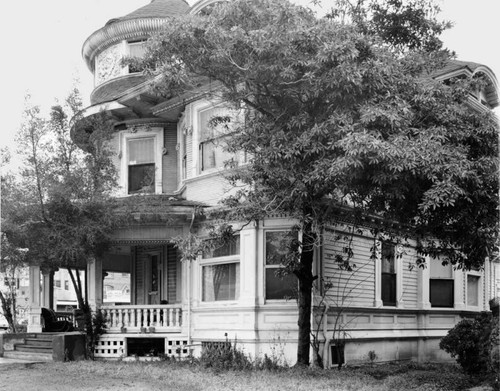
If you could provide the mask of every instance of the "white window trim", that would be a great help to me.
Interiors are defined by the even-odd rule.
[[[464,278],[465,290],[464,305],[469,309],[475,310],[479,310],[484,307],[484,294],[483,296],[484,288],[484,281],[485,281],[483,272],[479,271],[475,271],[471,270],[471,271],[466,272]],[[478,306],[473,306],[468,304],[468,289],[469,291],[468,276],[474,276],[479,278],[478,285],[478,293],[477,291],[478,299]]]
[[[404,300],[403,296],[404,291],[403,280],[404,251],[399,249],[403,246],[400,244],[394,244],[394,256],[396,279],[396,306],[384,306],[382,299],[382,240],[375,240],[375,279],[375,292],[374,307],[377,308],[381,307],[388,308],[404,308]],[[401,250],[401,256],[397,255]]]
[[[233,255],[221,257],[209,258],[202,259],[204,258],[199,257],[199,282],[198,286],[200,287],[199,292],[199,297],[198,297],[200,306],[222,306],[234,304],[238,303],[241,296],[242,272],[240,258],[240,254],[236,255]],[[240,268],[239,277],[239,291],[237,295],[238,297],[237,299],[233,300],[203,301],[203,267],[210,266],[222,265],[224,264],[238,264]]]
[[[288,226],[286,227],[275,227],[268,229],[263,229],[263,243],[262,247],[263,253],[263,274],[262,278],[263,284],[263,289],[262,296],[264,300],[264,303],[268,304],[277,303],[285,303],[290,302],[296,305],[295,300],[285,299],[268,299],[266,296],[266,269],[278,269],[284,267],[280,265],[267,265],[266,260],[266,234],[269,232],[290,232],[292,227]],[[302,233],[300,230],[298,233],[298,240],[301,241],[302,239]],[[298,279],[297,281],[297,289],[298,287]]]
[[[191,149],[192,157],[192,177],[202,176],[220,172],[226,169],[223,167],[215,167],[203,170],[202,169],[202,163],[200,157],[201,130],[200,121],[200,113],[206,110],[218,108],[225,105],[223,102],[216,103],[205,100],[200,100],[192,104],[190,112],[192,116],[191,122],[193,130],[192,141],[192,151]],[[244,154],[243,158],[238,157],[240,164],[246,164],[248,158]],[[189,171],[189,166],[185,171]],[[188,174],[185,179],[189,178]]]
[[[128,150],[127,145],[129,140],[140,138],[146,138],[150,137],[154,138],[154,152],[155,174],[155,189],[154,194],[162,194],[162,159],[163,155],[162,153],[164,141],[163,138],[163,128],[155,127],[150,129],[135,132],[125,131],[120,134],[120,155],[121,159],[120,170],[120,183],[121,193],[125,196],[129,196],[128,191]]]

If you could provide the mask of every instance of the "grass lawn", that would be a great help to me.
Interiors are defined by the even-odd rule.
[[[0,365],[0,390],[94,390],[178,390],[182,391],[239,390],[287,390],[354,390],[358,391],[391,390],[466,390],[477,385],[479,380],[465,376],[457,367],[450,365],[387,364],[361,368],[345,368],[341,370],[287,369],[276,371],[232,371],[218,372],[198,366],[167,362],[139,363],[83,361],[80,362]]]

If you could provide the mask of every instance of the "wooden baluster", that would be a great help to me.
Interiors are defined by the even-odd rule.
[[[120,327],[121,328],[123,324],[123,309],[117,309],[118,311],[118,322],[117,327]]]
[[[130,310],[131,312],[131,320],[130,325],[131,327],[135,327],[136,325],[136,312],[135,308],[131,308]]]
[[[180,319],[181,309],[177,308],[175,310],[175,326],[179,327],[180,325],[181,327],[180,323]]]
[[[175,325],[174,322],[174,310],[170,308],[168,309],[169,315],[169,325],[170,327]]]

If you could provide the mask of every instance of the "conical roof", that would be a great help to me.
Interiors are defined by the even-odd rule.
[[[161,18],[186,14],[189,12],[190,8],[189,4],[184,0],[152,0],[150,3],[122,17],[112,19],[106,23],[108,24],[121,21],[136,19],[151,18]]]

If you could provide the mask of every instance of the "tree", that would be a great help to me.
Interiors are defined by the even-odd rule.
[[[9,238],[15,238],[15,243],[28,249],[26,256],[28,263],[40,265],[42,269],[51,270],[63,267],[67,269],[76,292],[79,307],[84,313],[87,331],[92,340],[92,318],[83,283],[78,270],[84,268],[88,259],[100,256],[108,246],[109,238],[118,218],[113,212],[114,204],[110,194],[114,184],[115,173],[107,143],[111,134],[106,118],[102,114],[86,120],[79,118],[81,103],[78,90],[73,89],[63,105],[52,106],[49,120],[41,119],[39,108],[28,103],[25,112],[25,119],[18,135],[21,156],[25,157],[19,187],[22,191],[16,208],[11,208],[7,217],[13,229],[6,232]],[[76,140],[71,139],[72,119],[78,119],[78,124],[92,130],[75,136]]]
[[[150,40],[145,62],[158,91],[168,96],[196,90],[200,85],[212,83],[211,98],[225,102],[244,112],[245,119],[228,141],[228,151],[245,151],[250,158],[247,165],[233,168],[228,178],[234,184],[245,185],[234,195],[224,199],[223,217],[228,220],[258,220],[275,213],[286,214],[297,221],[296,229],[302,231],[302,240],[291,245],[287,268],[298,278],[299,334],[297,364],[309,364],[311,297],[314,277],[312,270],[314,247],[319,244],[323,227],[339,220],[357,221],[364,215],[370,214],[378,219],[381,230],[390,227],[398,235],[412,235],[419,240],[419,251],[428,254],[446,253],[448,261],[461,267],[480,266],[493,247],[498,231],[496,218],[498,179],[496,175],[498,150],[496,123],[490,112],[475,112],[467,105],[469,93],[481,80],[454,80],[444,83],[432,79],[433,72],[444,67],[451,57],[447,51],[441,50],[437,35],[445,25],[437,23],[425,8],[429,1],[410,1],[409,7],[399,7],[402,1],[390,1],[384,9],[360,1],[357,8],[344,7],[342,13],[318,20],[311,11],[282,0],[237,0],[212,7],[209,15],[192,15],[174,20]],[[383,29],[387,18],[397,25],[404,19],[395,17],[402,9],[412,13],[411,25],[398,36],[393,29]]]

